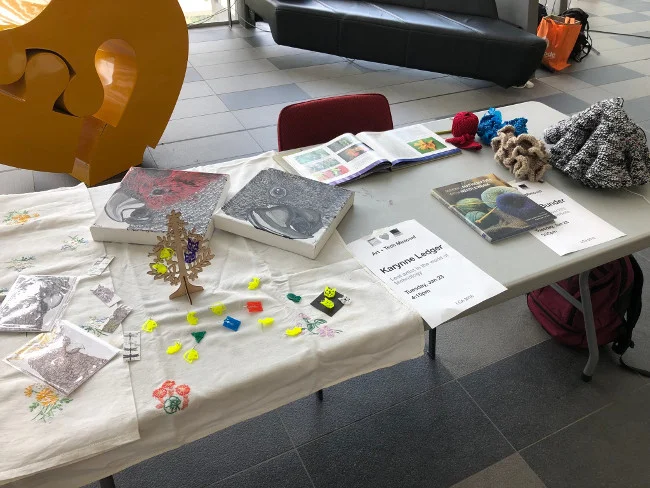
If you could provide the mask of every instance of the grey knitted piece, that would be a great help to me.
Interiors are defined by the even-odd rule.
[[[645,184],[650,180],[650,155],[644,131],[631,120],[624,110],[622,97],[596,103],[587,109],[546,129],[544,133],[545,142],[555,144],[550,150],[550,164],[586,186],[596,188],[621,188]]]

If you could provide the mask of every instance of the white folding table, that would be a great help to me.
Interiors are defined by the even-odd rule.
[[[461,316],[466,316],[579,273],[582,303],[573,303],[583,308],[590,355],[583,372],[583,379],[589,382],[598,362],[598,351],[588,284],[588,270],[650,246],[650,205],[640,196],[624,190],[601,190],[587,188],[556,170],[547,172],[546,180],[594,213],[624,232],[626,236],[604,244],[561,257],[531,235],[522,235],[492,244],[482,239],[429,193],[433,188],[493,172],[506,181],[514,179],[508,171],[493,160],[493,151],[487,146],[477,153],[465,151],[460,155],[386,174],[372,175],[344,186],[356,192],[354,205],[338,228],[345,242],[350,242],[373,231],[407,219],[417,220],[505,286],[507,291],[468,310]],[[520,117],[528,118],[528,131],[540,139],[545,128],[565,118],[564,114],[538,102],[526,102],[501,108],[504,120]],[[452,120],[444,119],[423,124],[435,131],[449,130]],[[649,199],[650,191],[647,185],[631,190]],[[430,333],[429,355],[433,355],[435,346],[435,328]]]

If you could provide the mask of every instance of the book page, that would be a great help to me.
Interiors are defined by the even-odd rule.
[[[376,167],[386,163],[385,159],[381,158],[378,154],[351,134],[343,134],[328,143],[290,155],[284,156],[284,159],[299,175],[325,183],[334,185],[360,177],[371,171]]]
[[[402,302],[414,308],[427,323],[429,327],[434,328],[464,311],[506,290],[506,288],[426,228],[413,219],[377,231],[349,244],[348,248],[355,257],[388,286]]]
[[[447,152],[456,153],[458,149],[448,144],[434,132],[420,124],[413,125],[383,132],[362,132],[357,135],[358,139],[372,148],[382,157],[396,164],[403,162],[425,160]]]
[[[510,185],[542,207],[552,212],[557,217],[556,221],[529,231],[532,235],[561,256],[597,245],[626,235],[557,189],[546,182],[512,181]]]

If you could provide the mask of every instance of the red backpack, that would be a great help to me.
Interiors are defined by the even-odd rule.
[[[621,355],[630,347],[634,347],[632,332],[640,316],[642,304],[643,273],[635,258],[630,255],[595,268],[590,271],[589,281],[596,331],[599,345],[612,344],[613,351]],[[533,315],[546,331],[558,342],[571,346],[587,348],[587,341],[583,314],[550,286],[546,286],[527,294],[527,303]],[[580,301],[579,277],[577,275],[556,283]]]

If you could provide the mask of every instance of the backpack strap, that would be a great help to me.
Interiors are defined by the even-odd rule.
[[[620,365],[626,369],[633,371],[645,377],[650,377],[650,371],[632,366],[628,365],[623,359],[623,355],[628,348],[634,348],[634,343],[632,340],[632,332],[641,314],[642,304],[643,273],[635,257],[631,255],[626,258],[629,259],[634,272],[634,280],[631,293],[629,306],[626,312],[626,317],[623,324],[619,329],[619,335],[612,345],[612,350],[620,355],[619,359]]]
[[[634,257],[631,255],[620,261],[629,260],[633,271],[634,278],[630,295],[629,305],[625,313],[625,317],[622,324],[619,328],[617,337],[612,345],[612,350],[621,356],[630,347],[635,347],[632,338],[632,332],[640,316],[642,308],[642,292],[644,280],[642,271],[638,263]]]
[[[645,377],[650,377],[650,371],[639,368],[637,368],[633,366],[631,366],[624,362],[622,355],[619,358],[620,365],[624,368],[631,371],[635,372]]]

